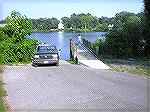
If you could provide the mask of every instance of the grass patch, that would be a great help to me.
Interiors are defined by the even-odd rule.
[[[150,59],[145,60],[143,59],[130,59],[132,60],[128,59],[125,60],[121,59],[103,59],[101,60],[105,62],[103,63],[106,63],[111,69],[116,71],[130,73],[139,75],[150,76]]]
[[[5,112],[5,108],[3,100],[3,98],[5,95],[5,91],[3,89],[2,85],[0,83],[0,112]]]
[[[2,68],[0,64],[0,112],[5,112],[5,106],[3,100],[3,98],[6,94],[5,90],[3,88],[3,83],[1,79],[2,77]]]
[[[67,62],[71,63],[69,64],[74,64],[75,66],[76,62],[75,60],[67,60]]]
[[[108,64],[109,67],[113,70],[121,72],[133,73],[134,74],[143,75],[150,76],[150,71],[148,70],[149,69],[141,66],[132,66],[122,65],[112,64]]]

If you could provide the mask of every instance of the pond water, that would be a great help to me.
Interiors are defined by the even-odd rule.
[[[84,38],[85,39],[91,42],[93,42],[97,39],[95,38],[101,38],[103,40],[106,38],[103,35],[106,33],[104,32],[91,32],[81,33],[65,32],[39,32],[37,33],[32,33],[29,37],[29,38],[33,38],[38,40],[39,42],[46,43],[52,45],[54,45],[58,48],[56,49],[61,49],[61,51],[60,58],[64,60],[66,60],[70,58],[69,53],[70,53],[69,44],[70,39],[71,39],[75,42],[77,43],[78,42]],[[81,38],[78,37],[79,33],[81,36]]]

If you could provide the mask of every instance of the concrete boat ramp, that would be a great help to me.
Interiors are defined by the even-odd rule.
[[[86,48],[82,43],[78,43],[76,44],[77,48],[77,51],[78,63],[80,63],[93,69],[110,69],[110,67],[109,67],[97,58],[90,50],[91,49]]]

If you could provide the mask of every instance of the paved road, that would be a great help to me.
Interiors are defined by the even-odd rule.
[[[31,65],[21,66],[4,66],[4,73],[3,77],[5,84],[6,82],[5,88],[7,92],[7,100],[13,112],[48,112],[52,109],[58,109],[60,112],[63,111],[68,111],[70,110],[59,110],[59,109],[75,109],[76,111],[82,109],[82,111],[89,111],[96,112],[104,110],[111,112],[112,109],[115,112],[123,110],[127,112],[127,110],[131,112],[146,112],[148,99],[147,92],[147,78],[141,76],[124,73],[113,72],[110,70],[97,70],[91,69],[81,65],[71,65],[64,61],[58,66],[52,66],[32,67]]]

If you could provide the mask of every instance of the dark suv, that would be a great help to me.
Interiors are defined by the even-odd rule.
[[[41,44],[40,46],[39,44],[36,50],[33,58],[32,65],[35,66],[43,64],[56,64],[57,67],[59,64],[59,52],[56,47],[57,46],[52,45],[54,46],[51,46],[47,44]]]

